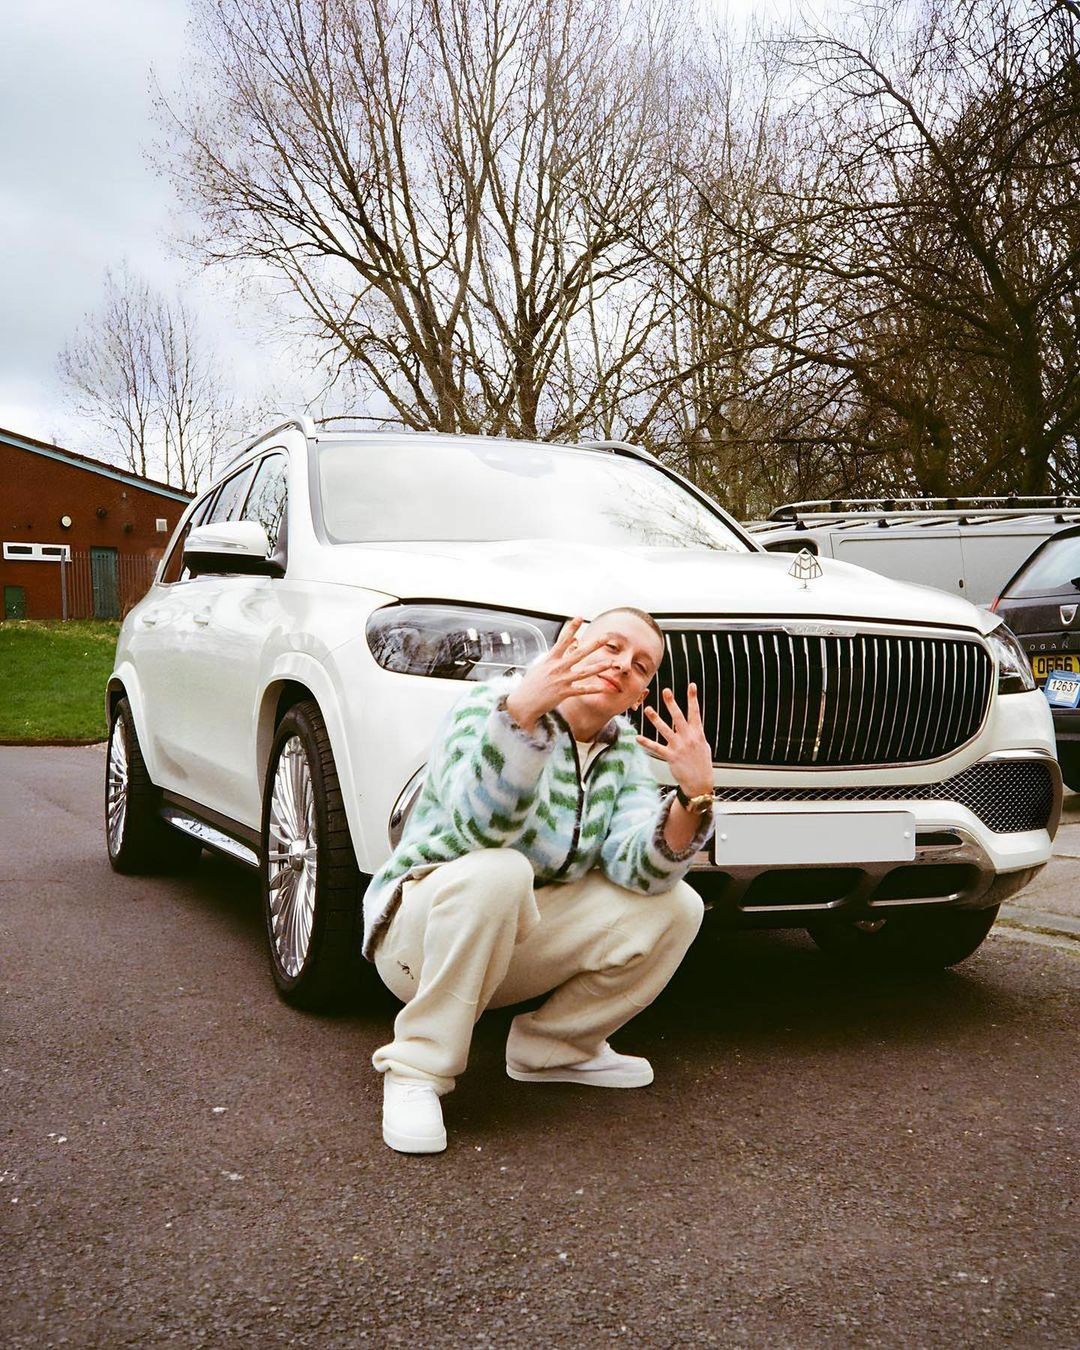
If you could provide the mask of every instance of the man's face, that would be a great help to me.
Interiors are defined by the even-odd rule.
[[[616,611],[601,617],[578,632],[576,642],[583,647],[602,637],[605,641],[595,654],[597,661],[606,656],[608,662],[596,672],[598,678],[609,687],[607,691],[575,696],[576,703],[608,718],[623,713],[641,702],[663,656],[663,643],[656,633],[638,617],[626,612]]]

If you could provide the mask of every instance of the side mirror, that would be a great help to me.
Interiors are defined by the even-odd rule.
[[[255,521],[230,521],[198,526],[191,529],[184,544],[184,562],[192,575],[210,574],[254,575],[280,577],[285,573],[280,563],[271,560],[269,543],[265,529]]]

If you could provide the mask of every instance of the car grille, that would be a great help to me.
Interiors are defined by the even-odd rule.
[[[908,800],[953,802],[968,808],[994,833],[1011,833],[1048,827],[1053,810],[1054,778],[1050,766],[1046,762],[1027,760],[992,760],[977,763],[949,778],[938,783],[867,786],[847,788],[716,788],[715,796],[719,804],[768,802],[772,803],[904,801]]]
[[[684,708],[687,684],[697,683],[706,736],[711,740],[714,763],[800,768],[874,766],[935,760],[955,750],[974,737],[986,716],[993,686],[994,664],[985,646],[976,640],[883,634],[803,635],[774,628],[749,631],[733,630],[667,631],[665,655],[647,700],[656,708],[659,689],[669,685]],[[656,740],[656,731],[642,719],[642,734]]]

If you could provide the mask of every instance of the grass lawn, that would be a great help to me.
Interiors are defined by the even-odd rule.
[[[104,739],[107,731],[104,713],[104,686],[112,668],[119,623],[114,621],[0,621],[0,742],[33,743],[47,741],[91,742]]]

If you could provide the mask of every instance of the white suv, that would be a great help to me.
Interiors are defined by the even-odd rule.
[[[570,446],[439,435],[327,432],[300,418],[263,434],[183,516],[150,593],[125,617],[106,697],[110,724],[105,823],[111,863],[119,872],[168,868],[212,847],[260,871],[272,970],[281,995],[301,1005],[324,1001],[355,977],[363,885],[388,855],[417,796],[436,728],[467,682],[521,667],[546,648],[567,618],[629,603],[656,615],[668,643],[658,680],[682,698],[696,680],[714,753],[719,828],[691,874],[719,922],[808,928],[822,947],[841,957],[945,965],[971,954],[990,928],[1000,903],[1048,861],[1062,795],[1050,713],[1015,639],[997,617],[952,596],[895,582],[844,563],[766,553],[713,502],[646,453],[618,443]]]

